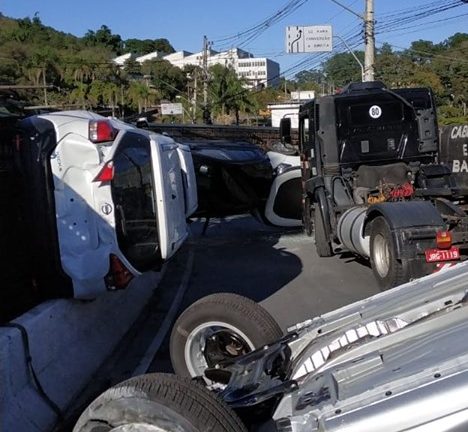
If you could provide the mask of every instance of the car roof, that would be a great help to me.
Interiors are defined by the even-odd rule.
[[[90,120],[105,120],[110,121],[113,126],[119,129],[136,129],[131,125],[123,122],[117,119],[113,118],[105,117],[96,113],[90,111],[84,110],[70,110],[68,111],[60,111],[49,113],[37,115],[38,118],[42,118],[50,121],[57,127],[61,126],[72,121],[77,121],[82,120],[87,122]]]

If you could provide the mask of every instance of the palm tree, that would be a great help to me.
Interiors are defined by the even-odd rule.
[[[246,82],[238,77],[235,71],[230,67],[224,67],[220,65],[216,65],[210,68],[211,76],[210,89],[212,96],[212,105],[215,110],[220,110],[222,115],[227,114],[234,113],[237,125],[239,122],[240,112],[254,108],[254,103],[250,92],[247,88]]]

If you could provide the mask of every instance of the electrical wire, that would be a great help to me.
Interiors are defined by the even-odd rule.
[[[459,0],[448,0],[442,5],[438,2],[432,2],[409,8],[396,11],[395,12],[381,15],[379,19],[376,23],[375,30],[376,34],[386,33],[399,30],[406,24],[410,24],[414,25],[415,22],[429,17],[433,17],[436,15],[467,4]]]
[[[392,33],[395,37],[402,34],[406,35],[410,34],[417,33],[423,30],[436,28],[437,27],[446,26],[448,21],[454,21],[462,19],[467,19],[464,17],[468,16],[468,13],[450,17],[418,24],[412,24],[405,27],[401,27],[395,30],[391,31],[377,32],[376,34]]]
[[[440,54],[421,50],[417,50],[409,48],[406,48],[389,43],[386,41],[381,41],[375,40],[382,47],[385,43],[393,48],[401,49],[401,50],[409,52],[413,52],[417,54],[422,55],[428,58],[439,58],[443,60],[465,63],[468,63],[468,59],[464,59],[459,57],[451,57],[444,54]]]
[[[242,45],[258,37],[262,33],[291,14],[307,2],[309,0],[290,0],[282,7],[274,13],[257,24],[247,29],[235,34],[217,39],[213,40],[213,43],[218,44],[222,43],[227,44],[231,44],[237,42],[242,41]]]

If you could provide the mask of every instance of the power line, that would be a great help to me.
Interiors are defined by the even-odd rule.
[[[409,23],[413,24],[417,21],[440,14],[449,10],[465,5],[467,5],[459,0],[448,0],[442,5],[438,2],[432,2],[415,7],[400,10],[393,13],[381,15],[376,24],[376,33],[389,32],[395,30],[399,30],[404,25]]]
[[[213,43],[223,43],[228,45],[237,41],[238,45],[240,40],[242,46],[256,38],[263,32],[290,15],[309,0],[289,0],[284,6],[268,17],[264,19],[259,23],[247,29],[235,34],[217,39],[213,40]]]
[[[467,16],[468,13],[459,15],[440,19],[417,24],[413,24],[406,26],[404,26],[394,30],[379,31],[377,34],[393,33],[394,35],[405,34],[405,35],[419,32],[426,29],[431,28],[440,27],[433,24],[441,23],[444,25],[449,21],[461,19]],[[410,31],[404,31],[406,30],[412,30]]]
[[[466,63],[468,64],[468,59],[464,59],[459,57],[452,57],[441,54],[420,50],[416,50],[414,49],[397,46],[387,42],[377,41],[382,47],[385,43],[393,48],[397,48],[408,52],[413,52],[417,54],[421,54],[427,58],[439,58],[443,60]]]

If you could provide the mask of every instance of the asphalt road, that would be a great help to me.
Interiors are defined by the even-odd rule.
[[[182,307],[186,307],[200,297],[216,292],[234,292],[249,297],[262,304],[275,318],[283,329],[298,322],[372,295],[378,292],[371,270],[366,261],[357,259],[352,254],[339,254],[329,258],[320,258],[316,253],[313,238],[306,236],[302,230],[290,230],[268,227],[247,216],[215,221],[211,222],[205,236],[201,234],[202,224],[197,222],[192,225],[192,236],[188,245],[194,249],[195,257],[194,266],[189,285]]]
[[[113,355],[96,374],[87,391],[82,394],[67,423],[59,431],[69,432],[80,413],[96,396],[109,387],[137,373],[152,372],[172,372],[169,356],[169,338],[173,319],[199,298],[217,292],[232,292],[246,296],[262,304],[272,315],[284,330],[291,325],[372,295],[378,292],[371,270],[365,261],[358,261],[351,254],[338,254],[330,258],[321,258],[317,256],[312,238],[308,237],[300,229],[292,230],[269,227],[248,216],[225,219],[216,219],[211,222],[205,235],[202,234],[203,222],[198,220],[191,225],[192,234],[184,246],[169,264],[154,296]],[[154,358],[151,348],[156,342],[157,347]],[[148,366],[141,368],[149,354]],[[177,300],[183,293],[181,303]],[[180,303],[178,310],[173,307]],[[174,314],[169,313],[174,308]]]
[[[291,325],[372,295],[378,292],[371,270],[365,261],[359,260],[349,254],[338,254],[330,258],[320,258],[316,253],[313,238],[306,236],[300,229],[292,230],[269,227],[248,216],[225,219],[212,220],[206,233],[202,236],[203,222],[192,223],[192,235],[184,249],[171,264],[158,290],[163,293],[176,291],[181,280],[188,249],[193,253],[193,266],[184,297],[177,316],[187,307],[201,297],[218,292],[232,292],[246,296],[262,304],[272,314],[284,331]],[[169,333],[154,359],[148,372],[171,371],[168,344]]]

